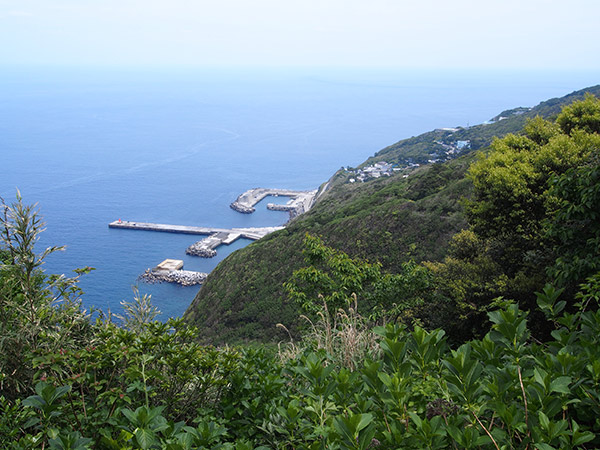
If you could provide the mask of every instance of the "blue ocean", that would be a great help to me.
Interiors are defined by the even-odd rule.
[[[132,286],[152,296],[153,302],[162,312],[162,318],[182,315],[200,287],[138,283],[137,276],[167,258],[184,259],[185,269],[209,272],[230,253],[250,243],[246,239],[218,248],[216,258],[207,259],[185,256],[185,248],[202,237],[187,235],[108,229],[108,223],[118,219],[171,224],[222,227],[246,227],[280,225],[288,221],[286,213],[265,210],[270,198],[260,203],[254,215],[242,215],[228,208],[240,193],[257,186],[303,190],[315,189],[342,166],[356,166],[380,149],[397,141],[438,127],[467,126],[483,122],[506,109],[534,104],[598,83],[598,73],[575,73],[439,71],[283,69],[163,69],[4,67],[0,73],[0,195],[10,203],[19,189],[26,204],[38,203],[47,228],[37,246],[40,250],[50,245],[67,245],[66,251],[48,258],[45,271],[72,275],[75,268],[91,266],[97,269],[81,279],[85,306],[120,313],[120,301],[133,299]]]

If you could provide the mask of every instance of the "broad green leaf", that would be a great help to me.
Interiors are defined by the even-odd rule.
[[[408,413],[410,417],[419,429],[420,428],[422,427],[422,420],[417,414],[413,412],[410,412]]]
[[[152,447],[157,441],[154,432],[151,430],[143,428],[138,428],[134,432],[136,440],[142,449],[148,449]]]
[[[535,443],[535,448],[541,450],[557,450],[556,448],[548,444],[544,443],[537,443],[536,445]]]
[[[570,393],[569,385],[571,382],[571,377],[565,376],[561,376],[551,381],[550,386],[550,392],[556,392],[566,394]]]
[[[369,413],[365,413],[363,414],[359,414],[353,417],[357,417],[359,418],[358,423],[355,428],[356,432],[359,432],[371,423],[373,419],[373,415]]]
[[[573,434],[573,442],[572,442],[574,446],[579,446],[594,439],[597,436],[593,433],[588,431],[581,433]]]

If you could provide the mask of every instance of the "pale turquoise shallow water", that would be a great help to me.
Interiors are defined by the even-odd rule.
[[[241,192],[255,186],[313,190],[341,166],[356,165],[386,145],[434,128],[481,123],[508,108],[531,105],[600,82],[597,73],[556,73],[426,72],[322,70],[193,70],[151,70],[24,68],[3,68],[0,74],[0,195],[10,200],[18,187],[27,203],[39,202],[48,227],[39,246],[66,244],[69,250],[48,260],[47,271],[64,274],[77,267],[90,266],[98,269],[82,280],[86,304],[119,312],[121,300],[130,300],[137,275],[166,258],[183,259],[188,270],[209,271],[232,251],[249,243],[243,239],[218,250],[218,257],[209,260],[185,256],[185,248],[199,238],[193,236],[107,229],[108,222],[118,219],[203,226],[238,227],[278,225],[287,221],[286,213],[266,211],[264,200],[254,215],[239,215],[228,206]],[[140,291],[150,293],[165,317],[181,315],[199,288],[140,284]]]

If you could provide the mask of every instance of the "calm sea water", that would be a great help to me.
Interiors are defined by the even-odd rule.
[[[217,258],[204,259],[185,256],[185,248],[200,237],[147,232],[108,229],[107,224],[116,219],[203,226],[238,227],[281,225],[288,219],[285,213],[267,211],[264,200],[254,215],[237,214],[228,205],[242,192],[255,186],[313,190],[341,166],[358,164],[387,145],[434,128],[482,123],[507,108],[532,105],[599,82],[599,73],[543,73],[439,72],[284,70],[151,70],[24,68],[5,68],[0,71],[0,195],[11,201],[18,187],[26,203],[38,202],[48,228],[38,246],[67,245],[67,251],[49,258],[46,271],[70,275],[75,267],[91,266],[98,269],[82,279],[85,305],[120,312],[120,301],[132,299],[132,288],[141,272],[167,258],[183,259],[187,270],[210,271],[229,253],[249,243],[243,240],[218,248]],[[199,288],[138,284],[141,292],[150,294],[164,317],[182,315]]]

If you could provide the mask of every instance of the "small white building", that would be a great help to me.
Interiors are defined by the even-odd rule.
[[[463,141],[457,141],[456,144],[456,148],[459,150],[461,150],[465,148],[470,148],[471,142],[470,144],[470,140],[465,140]]]

